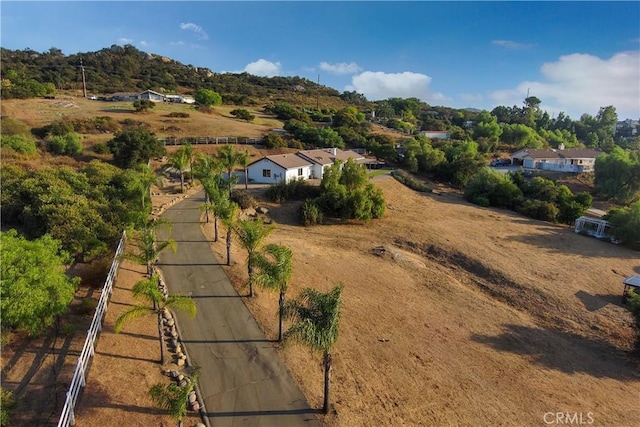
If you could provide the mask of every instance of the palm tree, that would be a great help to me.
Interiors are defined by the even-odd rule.
[[[115,332],[119,333],[130,320],[153,314],[157,314],[158,329],[160,344],[161,364],[165,364],[163,335],[162,326],[162,314],[166,308],[174,308],[182,310],[188,313],[191,317],[195,317],[196,313],[196,307],[191,297],[182,295],[171,295],[166,298],[159,288],[159,276],[153,275],[151,278],[137,282],[133,287],[132,292],[134,297],[143,299],[148,302],[152,303],[152,307],[140,304],[131,307],[120,314],[116,320],[115,325]]]
[[[255,221],[251,220],[239,220],[234,229],[239,240],[240,245],[248,252],[247,262],[248,274],[249,298],[254,296],[253,286],[254,265],[259,248],[263,241],[275,228],[273,225],[265,225],[262,220]]]
[[[186,157],[189,168],[190,174],[190,181],[193,185],[193,178],[194,180],[193,172],[194,154],[194,150],[192,144],[188,143],[185,143],[182,147],[181,149],[183,150]]]
[[[279,292],[279,324],[278,341],[282,342],[282,336],[285,296],[292,274],[292,260],[293,254],[290,248],[282,245],[270,244],[264,247],[264,253],[257,252],[255,258],[255,264],[258,268],[258,273],[254,277],[255,281],[257,285],[267,289]]]
[[[175,383],[165,384],[161,383],[157,383],[153,385],[149,392],[152,401],[159,407],[167,411],[169,415],[177,421],[179,426],[183,426],[182,419],[186,416],[189,396],[194,389],[199,375],[197,371],[189,376],[186,386],[181,386]]]
[[[183,193],[184,191],[184,173],[186,170],[189,160],[186,152],[184,148],[180,148],[169,156],[168,163],[171,167],[175,168],[180,174],[181,189],[180,192]]]
[[[134,171],[131,175],[131,179],[127,182],[126,187],[128,191],[139,194],[141,198],[141,202],[142,210],[145,211],[145,202],[148,196],[150,198],[150,190],[152,185],[162,186],[162,179],[157,175],[154,172],[147,164],[140,164],[135,167]]]
[[[219,234],[218,227],[218,218],[220,217],[220,213],[223,209],[223,204],[229,199],[229,195],[224,191],[222,189],[222,182],[217,176],[214,179],[202,181],[203,183],[205,194],[205,202],[198,208],[206,213],[206,221],[209,222],[209,212],[213,213],[214,217],[214,242],[218,241]]]
[[[321,351],[323,356],[324,376],[324,392],[323,413],[327,414],[329,408],[330,380],[330,374],[332,367],[332,358],[329,351],[338,338],[339,332],[341,301],[341,296],[343,288],[343,284],[339,284],[326,294],[311,288],[306,288],[302,290],[298,298],[286,304],[284,311],[285,316],[294,322],[285,334],[285,341],[296,341],[309,346],[312,351]]]
[[[231,201],[228,197],[224,196],[215,201],[214,212],[221,220],[227,230],[226,241],[227,261],[227,265],[231,265],[231,255],[232,233],[237,220],[238,206],[235,202]]]
[[[160,226],[166,226],[171,228],[171,224],[165,220],[160,219],[154,220],[147,220],[137,232],[137,252],[126,252],[122,254],[122,257],[146,266],[146,276],[152,277],[153,268],[161,252],[168,248],[175,252],[177,249],[177,244],[172,238],[161,242],[157,242],[156,231]]]
[[[232,179],[231,175],[236,166],[243,166],[246,164],[248,157],[248,152],[240,152],[236,150],[230,145],[225,145],[219,150],[217,154],[217,158],[221,164],[224,169],[227,173],[228,188],[229,194],[231,193],[232,183]]]

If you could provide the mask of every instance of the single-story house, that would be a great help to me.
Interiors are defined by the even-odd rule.
[[[284,180],[299,179],[322,179],[325,168],[331,166],[337,161],[345,162],[350,158],[361,164],[366,163],[367,159],[362,155],[350,150],[343,150],[336,148],[329,148],[325,149],[317,149],[301,151],[294,154],[287,154],[267,156],[252,163],[247,166],[249,180],[256,183],[267,183],[271,184],[278,183]]]
[[[363,163],[365,159],[364,156],[354,151],[348,150],[343,150],[336,148],[330,148],[326,149],[319,149],[307,150],[299,152],[298,155],[307,160],[313,164],[312,169],[311,178],[320,179],[323,177],[324,168],[329,167],[339,160],[345,162],[350,158],[359,163]]]
[[[446,131],[421,131],[420,134],[425,136],[431,139],[436,139],[445,140],[449,139],[449,133]]]
[[[138,99],[138,94],[134,93],[124,92],[118,92],[112,94],[107,97],[106,98],[107,101],[126,102],[130,102],[134,101]]]
[[[313,164],[311,162],[296,154],[282,154],[267,156],[249,164],[247,167],[248,179],[253,183],[274,184],[285,181],[302,178],[306,180],[310,178]]]
[[[163,102],[166,100],[166,96],[163,94],[150,90],[146,90],[138,95],[138,99],[143,100],[149,100],[155,102]]]
[[[590,172],[594,171],[595,159],[603,152],[599,150],[586,148],[576,148],[564,149],[562,146],[558,149],[522,149],[511,154],[512,165],[521,165],[527,169],[535,169],[552,171],[573,173]]]
[[[166,94],[164,97],[166,102],[179,103],[191,104],[195,103],[195,99],[192,96],[188,95]]]

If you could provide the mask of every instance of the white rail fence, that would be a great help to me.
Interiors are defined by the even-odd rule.
[[[239,144],[254,145],[263,143],[263,138],[233,137],[196,137],[174,138],[170,137],[168,138],[159,138],[159,141],[165,145],[182,145],[188,143],[194,145],[205,144],[203,145],[216,144]]]
[[[80,391],[86,384],[86,376],[89,363],[95,352],[95,343],[102,325],[117,274],[117,272],[120,262],[120,256],[123,251],[126,236],[124,231],[117,247],[113,261],[105,282],[98,304],[81,353],[68,391],[66,395],[66,399],[58,425],[66,427],[75,424],[74,413],[75,405]]]

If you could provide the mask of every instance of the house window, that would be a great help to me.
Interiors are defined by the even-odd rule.
[[[263,169],[262,171],[262,175],[263,177],[267,177],[270,178],[271,176],[271,170],[269,169]]]
[[[298,171],[298,176],[302,176],[303,174],[303,168],[299,168]]]

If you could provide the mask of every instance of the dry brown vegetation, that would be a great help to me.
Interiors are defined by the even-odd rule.
[[[640,272],[638,252],[577,235],[570,228],[527,219],[506,211],[479,208],[464,202],[458,194],[424,195],[413,192],[389,177],[380,177],[375,183],[383,189],[389,210],[383,219],[366,224],[344,224],[305,228],[294,224],[295,203],[277,207],[265,202],[278,226],[268,241],[290,246],[294,253],[294,275],[289,297],[308,285],[327,291],[336,281],[345,283],[342,331],[334,352],[334,412],[325,419],[327,425],[544,425],[543,417],[546,412],[573,412],[592,413],[598,425],[631,426],[640,424],[637,401],[640,385],[637,361],[628,356],[633,338],[630,315],[620,306],[621,276]],[[320,358],[299,347],[283,348],[281,355],[312,405],[320,406],[322,397],[322,375]],[[275,337],[277,296],[263,291],[246,303],[269,336]],[[246,279],[245,255],[236,249],[236,264],[227,270],[237,286]],[[224,259],[224,242],[213,245],[218,256]]]

